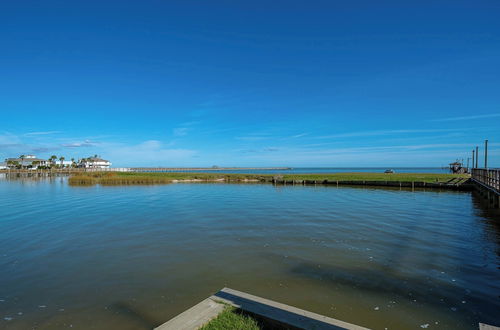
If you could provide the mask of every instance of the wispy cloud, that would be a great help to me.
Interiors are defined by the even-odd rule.
[[[52,152],[60,150],[60,148],[56,146],[50,146],[46,147],[42,146],[35,146],[37,147],[32,147],[30,150],[31,153],[35,153],[35,154],[39,153],[43,153]]]
[[[298,138],[303,137],[308,135],[310,133],[303,133],[299,134],[291,136],[291,138]]]
[[[179,137],[186,136],[188,134],[189,128],[187,127],[177,127],[179,128],[174,128],[173,133],[174,136]]]
[[[453,117],[443,118],[431,120],[431,121],[436,122],[456,121],[473,120],[480,119],[493,118],[500,117],[500,113],[495,113],[493,114],[489,114],[477,115],[467,116]]]
[[[25,145],[19,137],[13,134],[6,132],[2,134],[0,134],[0,151],[6,157],[10,157],[12,152],[13,153],[18,153],[19,150],[27,150]],[[2,159],[1,156],[0,159]]]
[[[280,149],[276,147],[263,147],[265,148],[255,149],[251,149],[235,150],[235,152],[252,153],[263,153],[276,152],[280,151]]]
[[[177,127],[173,129],[173,135],[176,137],[180,137],[185,136],[194,128],[192,127],[196,125],[200,122],[198,121],[189,121],[191,122],[186,122],[181,124]]]
[[[0,144],[21,144],[22,142],[20,138],[17,135],[9,133],[10,132],[6,132],[2,134],[0,134]]]
[[[462,149],[470,146],[472,144],[462,143],[457,143],[455,144],[426,144],[404,145],[375,146],[365,147],[356,147],[340,148],[313,150],[302,150],[303,153],[319,154],[326,153],[331,154],[354,153],[362,155],[363,153],[370,152],[404,151],[425,150],[437,149],[450,150]]]
[[[236,137],[236,139],[246,141],[260,141],[265,140],[271,138],[268,136],[238,136],[240,137]]]
[[[281,148],[276,152],[269,153],[259,152],[261,150],[256,150],[243,154],[239,161],[245,164],[250,164],[254,163],[259,164],[263,163],[275,166],[312,166],[326,166],[330,167],[343,166],[375,166],[389,167],[402,166],[442,166],[458,158],[465,158],[469,155],[465,152],[465,148],[472,143],[430,143],[428,144],[416,144],[373,146],[360,146],[329,148],[306,148],[302,147],[294,148]],[[497,157],[499,153],[495,146],[490,153],[493,157]]]
[[[76,142],[64,144],[62,144],[63,147],[68,148],[72,148],[89,147],[94,147],[98,145],[100,143],[96,142],[93,142],[89,140],[86,140],[82,142]]]
[[[179,166],[177,165],[189,166],[189,161],[196,156],[197,151],[188,149],[175,148],[177,149],[167,148],[161,141],[153,140],[149,140],[141,143],[133,145],[115,144],[109,144],[103,145],[100,149],[102,154],[105,154],[115,165],[124,166]]]
[[[267,130],[261,130],[259,131],[244,133],[244,135],[236,136],[235,138],[236,140],[249,141],[260,141],[269,139],[278,137],[276,136]]]
[[[463,131],[465,129],[402,129],[398,130],[384,130],[364,131],[360,131],[343,133],[321,136],[315,137],[320,139],[333,138],[361,137],[383,136],[386,135],[410,134],[427,133],[453,132],[459,131]]]
[[[41,131],[39,132],[33,132],[25,133],[24,136],[31,136],[48,135],[60,133],[60,131]]]
[[[12,149],[12,150],[19,149],[23,148],[25,146],[22,144],[6,144],[0,143],[0,150],[3,151],[8,151]]]

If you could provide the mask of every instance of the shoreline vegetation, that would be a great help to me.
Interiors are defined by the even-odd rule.
[[[284,175],[266,174],[215,173],[199,173],[173,172],[151,173],[125,172],[88,172],[86,173],[80,173],[70,176],[69,181],[69,185],[142,185],[163,184],[187,182],[214,182],[237,183],[290,183],[311,184],[334,183],[334,182],[346,184],[350,182],[355,183],[363,183],[370,184],[370,182],[414,183],[442,184],[464,182],[470,177],[465,174],[408,173],[373,173],[363,172],[341,173],[313,174],[288,174]]]
[[[243,313],[239,310],[231,306],[227,306],[217,317],[211,320],[206,324],[201,327],[200,330],[261,330],[265,328],[261,327],[258,321],[250,316]]]

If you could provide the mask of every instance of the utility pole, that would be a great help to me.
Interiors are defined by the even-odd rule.
[[[473,148],[472,153],[472,163],[471,167],[474,168],[475,156],[475,151]]]
[[[478,146],[476,146],[476,159],[475,168],[478,168],[478,161],[479,155],[478,150]]]
[[[469,163],[470,159],[468,156],[467,161],[467,165],[466,170],[467,168],[467,173],[469,173]]]
[[[486,170],[488,167],[487,161],[488,153],[488,140],[485,140],[485,157],[484,166]]]

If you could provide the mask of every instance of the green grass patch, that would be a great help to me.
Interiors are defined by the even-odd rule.
[[[235,174],[213,173],[184,173],[164,172],[160,173],[116,172],[89,172],[85,173],[80,173],[69,178],[70,185],[90,185],[94,184],[109,185],[130,185],[167,184],[176,181],[200,181],[211,182],[215,181],[232,182],[242,182],[247,181],[260,182],[264,182],[272,180],[272,176],[267,176],[251,174]]]
[[[199,329],[202,330],[259,330],[263,329],[256,320],[249,316],[241,313],[234,307],[226,307],[217,317]]]
[[[107,185],[130,185],[153,184],[166,184],[178,181],[192,181],[211,182],[215,181],[230,182],[272,182],[275,177],[279,180],[296,181],[304,180],[321,182],[326,181],[390,181],[413,182],[445,182],[455,178],[468,178],[468,175],[421,173],[391,173],[393,174],[356,172],[350,173],[314,174],[287,174],[283,175],[265,174],[216,173],[169,172],[156,173],[120,172],[89,172],[85,173],[80,173],[70,177],[68,182],[72,185],[92,185],[96,184]]]

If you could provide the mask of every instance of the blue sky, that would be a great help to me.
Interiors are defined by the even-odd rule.
[[[474,146],[490,140],[490,165],[500,166],[500,1],[125,1],[116,1],[2,1],[0,7],[0,159],[30,153],[44,158],[53,154],[77,158],[97,154],[119,166],[388,166],[440,166],[459,158],[468,158]]]

